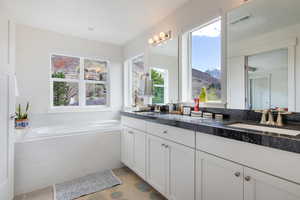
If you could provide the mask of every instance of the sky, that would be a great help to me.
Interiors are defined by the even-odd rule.
[[[220,69],[221,63],[221,33],[220,35],[221,29],[221,21],[217,21],[213,23],[192,33],[192,67],[199,70],[203,71],[216,69]]]

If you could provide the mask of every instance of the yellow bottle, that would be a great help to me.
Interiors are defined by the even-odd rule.
[[[201,92],[199,96],[200,103],[201,102],[205,102],[203,103],[207,102],[207,91],[205,87],[204,86],[201,90]]]

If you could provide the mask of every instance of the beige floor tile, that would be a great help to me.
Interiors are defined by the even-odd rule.
[[[46,188],[29,193],[17,196],[15,199],[16,200],[53,200],[53,191],[52,187],[48,187]]]
[[[77,200],[112,200],[116,199],[117,200],[167,200],[149,185],[129,169],[125,167],[123,168],[113,170],[117,177],[119,177],[123,184],[103,191],[92,194],[87,195],[83,197],[78,198]],[[53,200],[53,193],[52,186],[44,189],[36,191],[16,197],[15,200]]]

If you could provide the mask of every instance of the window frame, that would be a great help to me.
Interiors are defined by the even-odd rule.
[[[140,57],[143,57],[144,65],[144,70],[146,70],[146,58],[144,53],[140,53],[124,61],[123,80],[123,108],[126,109],[131,109],[133,105],[134,102],[132,98],[133,94],[133,71],[132,73],[133,68],[133,64],[132,64],[134,60]]]
[[[188,68],[186,77],[187,78],[183,77],[183,81],[186,80],[188,81],[187,86],[187,91],[185,95],[182,95],[188,97],[187,101],[190,103],[194,102],[192,94],[192,33],[219,20],[221,21],[221,49],[220,53],[221,57],[220,63],[221,63],[221,100],[219,101],[209,101],[205,103],[201,103],[202,106],[209,107],[218,107],[225,108],[227,103],[226,104],[227,94],[227,79],[226,72],[227,74],[226,53],[226,22],[226,16],[222,14],[212,18],[212,19],[205,23],[200,25],[195,28],[191,29],[185,33],[187,36],[185,41],[184,40],[184,36],[182,42],[188,42],[187,43],[187,68]]]
[[[157,85],[153,84],[153,90],[154,92],[154,87],[160,87],[164,88],[164,102],[160,104],[156,104],[159,105],[163,105],[169,103],[169,73],[168,69],[161,68],[155,67],[151,67],[149,71],[150,77],[152,80],[151,74],[151,70],[163,71],[164,75],[164,85]],[[151,97],[150,100],[150,104],[152,104],[152,101],[153,97]]]
[[[55,53],[51,53],[49,57],[50,62],[49,79],[50,92],[49,99],[49,108],[48,112],[50,113],[63,112],[75,112],[96,111],[107,111],[111,110],[110,87],[110,62],[107,60],[97,58],[81,56],[76,56],[67,54]],[[70,57],[79,58],[80,62],[80,67],[79,78],[77,79],[68,79],[52,78],[52,61],[51,59],[53,55]],[[53,97],[53,88],[54,82],[65,82],[78,83],[78,106],[54,106]],[[87,80],[84,79],[84,60],[87,59],[95,61],[106,62],[107,72],[107,80],[105,81]],[[106,105],[86,105],[86,84],[88,83],[101,84],[106,85]]]

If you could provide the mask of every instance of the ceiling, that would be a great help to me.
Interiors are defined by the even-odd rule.
[[[284,28],[285,27],[297,24],[300,24],[300,14],[299,10],[300,6],[300,0],[254,0],[243,5],[239,8],[235,9],[228,13],[228,37],[229,41],[237,41],[252,37]],[[245,20],[240,21],[237,23],[232,23],[248,16],[250,17]]]
[[[18,23],[70,35],[88,39],[122,45],[129,41],[140,34],[153,26],[161,20],[190,0],[102,0],[0,0],[0,12],[4,12],[8,14]]]

